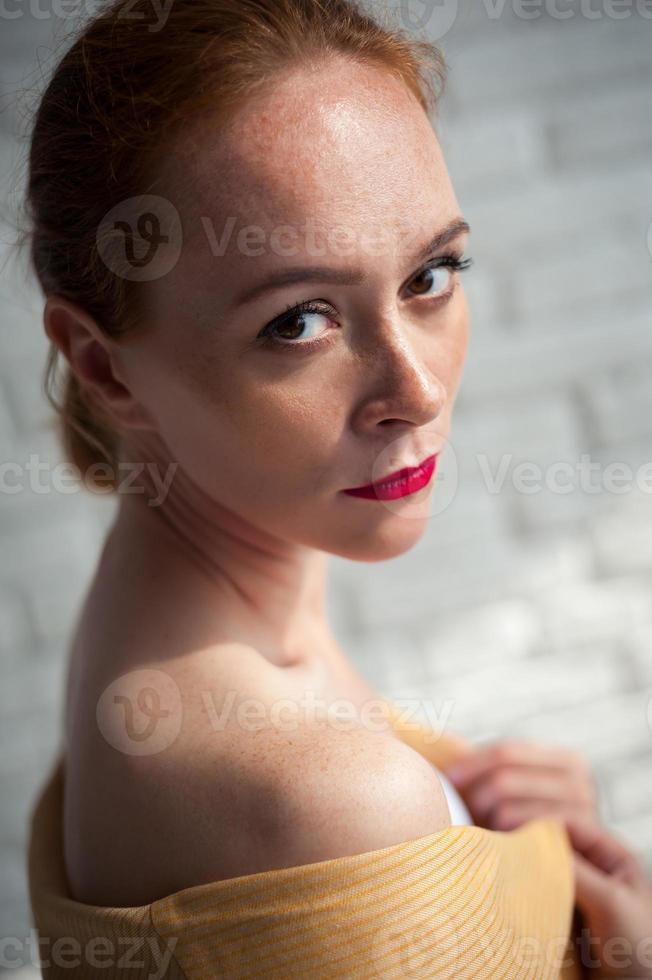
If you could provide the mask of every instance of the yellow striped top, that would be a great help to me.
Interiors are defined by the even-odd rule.
[[[571,941],[574,907],[574,888],[570,844],[563,824],[552,818],[539,818],[506,833],[473,826],[451,826],[433,834],[369,852],[232,878],[187,888],[140,907],[106,907],[83,904],[70,897],[63,858],[63,813],[64,759],[61,755],[37,798],[31,814],[28,861],[30,902],[40,944],[41,969],[45,978],[116,978],[120,980],[208,980],[212,978],[369,978],[478,980],[580,980],[576,945]],[[413,722],[403,726],[400,711],[388,701],[392,726],[397,735],[441,768],[465,748],[464,740]]]

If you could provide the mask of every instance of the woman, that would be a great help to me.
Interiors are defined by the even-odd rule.
[[[426,529],[438,458],[446,443],[467,347],[468,310],[460,280],[468,232],[430,118],[445,76],[438,50],[381,25],[344,0],[178,0],[159,21],[146,1],[112,4],[89,24],[60,63],[38,109],[31,146],[29,193],[34,268],[47,299],[43,320],[51,345],[48,385],[60,353],[69,365],[61,413],[65,446],[89,487],[119,492],[118,510],[77,624],[68,679],[60,806],[68,908],[150,909],[161,902],[265,873],[335,865],[418,842],[473,839],[496,848],[498,875],[519,875],[515,841],[534,861],[534,832],[553,832],[546,817],[575,818],[584,835],[595,825],[591,777],[575,754],[512,742],[477,751],[449,733],[430,747],[369,711],[384,701],[355,669],[331,632],[325,609],[327,555],[377,562],[405,553]],[[455,976],[500,974],[466,965],[472,941],[456,921]],[[387,972],[389,942],[385,919],[371,958]],[[440,771],[458,761],[459,796]],[[459,820],[472,837],[452,835],[450,804]],[[186,975],[204,947],[178,957]],[[317,975],[353,975],[342,967],[311,969]],[[441,956],[422,974],[443,977]],[[640,891],[641,920],[652,903],[648,891]],[[510,907],[504,922],[513,930],[521,913]],[[490,834],[523,826],[518,839]],[[231,959],[214,975],[235,975]]]

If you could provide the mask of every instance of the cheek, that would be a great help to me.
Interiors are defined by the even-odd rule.
[[[281,381],[242,380],[233,393],[232,404],[238,406],[232,434],[232,441],[239,446],[246,438],[250,456],[250,463],[264,475],[266,480],[272,480],[289,489],[316,485],[335,457],[343,422],[340,409],[341,401],[334,397],[333,389],[324,384],[325,379],[309,369],[301,368]]]
[[[449,361],[448,372],[449,380],[448,389],[451,395],[456,392],[460,382],[468,347],[469,329],[469,310],[467,300],[462,288],[460,286],[456,299],[455,306],[452,316],[451,328],[449,332]]]
[[[301,367],[281,373],[277,367],[273,379],[249,372],[236,362],[230,362],[230,367],[212,365],[205,359],[177,379],[169,399],[171,407],[166,420],[175,448],[184,453],[184,459],[193,476],[206,490],[235,505],[244,493],[251,498],[264,497],[267,508],[277,499],[295,498],[305,491],[316,492],[334,463],[343,423],[338,410],[339,402],[316,373]]]

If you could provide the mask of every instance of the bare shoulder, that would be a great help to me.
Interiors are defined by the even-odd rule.
[[[290,735],[280,732],[268,736],[269,754],[252,774],[252,783],[267,786],[271,821],[267,832],[257,836],[258,861],[271,867],[285,867],[371,851],[434,833],[450,825],[450,812],[440,780],[432,766],[415,751],[396,738],[370,731],[362,727],[340,728],[328,722],[322,729],[303,729]]]
[[[239,655],[221,662],[218,678],[203,671],[177,675],[190,723],[166,751],[125,758],[105,788],[103,812],[96,814],[94,854],[102,836],[101,820],[114,829],[94,867],[81,864],[75,891],[80,901],[120,905],[142,905],[187,887],[258,872],[366,852],[438,832],[451,824],[448,804],[438,775],[429,762],[398,738],[349,723],[345,725],[279,707],[295,705],[297,691],[287,688],[279,671],[267,672],[259,654],[239,651]],[[228,709],[230,693],[247,691],[246,710]],[[136,860],[139,870],[137,882],[131,872]]]

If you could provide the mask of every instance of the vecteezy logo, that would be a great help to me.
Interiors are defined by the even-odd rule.
[[[137,222],[137,229],[140,237],[148,246],[146,253],[141,257],[137,257],[134,245],[134,231],[128,222],[121,220],[114,221],[114,229],[124,231],[125,235],[125,248],[127,260],[132,268],[142,268],[149,265],[154,258],[159,247],[163,244],[169,244],[169,236],[163,234],[158,216],[151,212],[139,216]]]
[[[106,741],[119,751],[128,755],[150,755],[160,752],[171,745],[178,736],[182,721],[182,707],[180,691],[174,679],[166,672],[156,669],[139,669],[123,674],[106,687],[98,701],[96,715],[99,729]]]
[[[182,244],[182,230],[179,212],[169,200],[155,195],[139,195],[119,203],[106,214],[100,223],[96,237],[98,251],[106,266],[118,277],[132,281],[152,281],[163,277],[175,267],[180,257]]]
[[[433,41],[437,41],[444,37],[454,25],[457,19],[458,11],[458,0],[400,0],[401,18],[405,27],[411,30],[419,31],[427,28],[428,37]],[[419,7],[422,8],[419,14]]]

